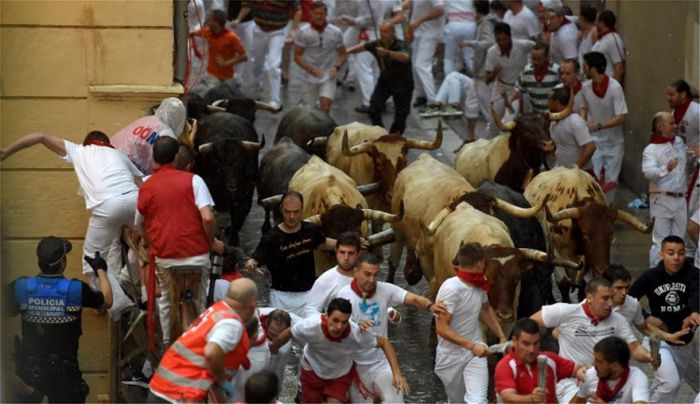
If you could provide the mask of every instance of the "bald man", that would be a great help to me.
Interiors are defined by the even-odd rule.
[[[650,215],[654,220],[652,243],[649,254],[650,266],[654,267],[658,263],[661,246],[661,242],[666,236],[675,235],[683,237],[686,233],[687,223],[687,206],[685,195],[687,189],[686,162],[686,149],[684,141],[676,134],[676,125],[673,115],[668,112],[657,112],[652,121],[652,133],[649,145],[643,150],[642,170],[645,177],[649,182]]]
[[[194,321],[188,330],[179,337],[164,354],[159,366],[150,383],[149,402],[204,402],[211,386],[217,398],[217,402],[228,402],[235,392],[231,380],[240,366],[249,367],[247,356],[251,343],[244,324],[254,314],[258,294],[256,284],[248,278],[240,278],[231,282],[225,298],[211,306]]]

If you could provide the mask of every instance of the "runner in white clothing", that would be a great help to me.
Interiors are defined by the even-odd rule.
[[[643,404],[649,402],[649,387],[646,375],[636,367],[629,366],[630,353],[626,344],[622,339],[612,336],[599,341],[594,348],[595,356],[594,367],[587,370],[585,377],[571,403],[582,404],[587,402],[595,404],[604,403],[628,403]]]
[[[550,124],[550,135],[556,146],[555,154],[557,166],[571,167],[575,165],[584,170],[592,171],[592,166],[590,160],[596,148],[594,141],[589,132],[585,121],[576,113],[574,112],[562,120],[558,121],[552,121]],[[563,111],[570,102],[572,91],[567,87],[557,87],[550,93],[548,109],[554,113]]]
[[[414,75],[415,92],[417,96],[416,101],[413,105],[417,107],[429,102],[435,102],[436,91],[434,79],[432,72],[433,59],[438,45],[443,40],[444,14],[444,0],[411,1],[411,15],[406,40],[412,47],[412,60]]]
[[[599,52],[605,56],[606,62],[605,74],[613,78],[619,82],[623,81],[625,66],[625,51],[622,39],[615,29],[616,18],[613,12],[609,10],[604,10],[599,13],[596,21],[597,39],[592,46],[591,51]]]
[[[304,319],[283,332],[271,345],[271,352],[275,353],[278,347],[286,343],[292,337],[305,346],[302,357],[301,381],[303,402],[348,402],[348,392],[352,382],[359,383],[353,357],[368,347],[377,347],[383,350],[391,366],[393,375],[392,385],[401,392],[407,392],[408,386],[401,373],[394,348],[386,338],[364,331],[354,322],[350,320],[352,312],[352,305],[347,299],[335,298],[330,302],[326,313]],[[368,398],[372,395],[369,391],[362,390]]]
[[[354,232],[345,232],[340,234],[336,242],[335,254],[338,265],[326,271],[317,278],[308,294],[306,306],[304,312],[304,317],[314,316],[325,311],[328,304],[333,298],[337,297],[338,292],[344,287],[350,284],[353,278],[353,271],[355,267],[355,263],[361,248],[361,239],[358,233]]]
[[[505,3],[508,9],[503,17],[503,21],[511,26],[513,38],[518,39],[533,39],[539,36],[542,30],[538,19],[534,12],[523,5],[521,0],[510,0]]]
[[[550,61],[558,64],[567,59],[574,59],[577,57],[578,45],[578,30],[575,23],[566,16],[563,7],[549,7],[546,12],[546,23],[550,36],[549,47]]]
[[[344,287],[338,293],[338,297],[347,299],[352,303],[353,312],[351,319],[359,324],[369,320],[371,324],[370,330],[378,336],[388,337],[387,327],[388,317],[387,312],[392,305],[407,304],[430,312],[434,315],[447,314],[446,307],[441,303],[432,303],[429,299],[409,292],[393,284],[378,281],[381,261],[373,253],[363,252],[358,258],[354,272],[354,278],[350,285]],[[403,397],[400,391],[392,386],[393,377],[390,365],[383,352],[376,348],[367,348],[354,357],[362,381],[365,386],[374,392],[376,398],[389,403],[403,402]],[[355,385],[350,392],[350,398],[353,403],[373,402],[362,397]]]
[[[439,289],[436,300],[445,303],[448,313],[438,316],[436,327],[438,338],[434,371],[443,383],[449,402],[485,403],[487,399],[488,382],[489,378],[486,357],[489,353],[487,345],[482,340],[479,324],[480,318],[498,338],[500,342],[506,342],[506,337],[501,328],[494,311],[488,301],[487,291],[491,288],[484,274],[485,266],[484,249],[477,243],[469,243],[461,246],[453,264],[457,265],[456,276],[446,280]]]

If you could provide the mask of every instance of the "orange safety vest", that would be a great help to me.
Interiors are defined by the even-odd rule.
[[[219,321],[226,319],[235,319],[240,321],[239,317],[231,307],[223,301],[219,301],[210,307],[196,319],[188,329],[171,346],[164,355],[156,372],[150,381],[149,386],[153,392],[179,402],[204,402],[208,391],[215,379],[207,367],[204,353],[207,342],[206,336]],[[244,329],[240,342],[232,351],[227,354],[224,363],[228,375],[230,370],[234,372],[242,365],[250,367],[247,354],[251,344],[247,334]]]

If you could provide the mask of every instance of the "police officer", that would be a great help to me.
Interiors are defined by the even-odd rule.
[[[112,306],[112,292],[106,273],[107,264],[98,251],[93,258],[85,256],[86,261],[98,277],[100,291],[94,291],[83,281],[66,279],[63,275],[67,262],[67,255],[73,247],[68,240],[48,236],[40,241],[37,248],[38,265],[42,273],[32,277],[20,277],[9,285],[8,299],[9,316],[21,314],[22,342],[15,338],[15,360],[17,376],[34,389],[31,399],[39,401],[46,395],[49,402],[84,402],[90,389],[82,378],[78,362],[78,346],[81,333],[81,314],[83,307],[106,309]]]

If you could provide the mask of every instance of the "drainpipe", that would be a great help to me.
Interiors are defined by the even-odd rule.
[[[174,0],[173,24],[174,28],[174,49],[175,53],[174,68],[174,80],[180,83],[184,84],[188,61],[187,56],[188,27],[186,19],[187,9],[187,0]]]

